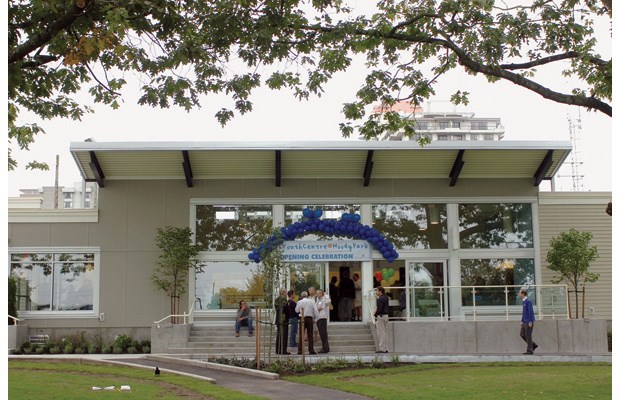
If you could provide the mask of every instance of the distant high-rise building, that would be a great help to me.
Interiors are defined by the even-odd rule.
[[[499,118],[478,118],[472,113],[455,111],[449,112],[426,112],[420,107],[415,107],[406,102],[399,102],[390,107],[378,106],[374,107],[373,113],[384,113],[388,111],[395,111],[403,117],[415,120],[415,134],[409,139],[402,131],[385,133],[379,140],[417,140],[421,137],[427,137],[432,141],[497,141],[503,138],[505,131]]]
[[[59,208],[69,209],[70,208],[97,208],[97,198],[98,190],[96,182],[86,182],[84,194],[81,182],[77,182],[71,187],[59,186],[57,202]],[[41,208],[46,209],[51,209],[55,208],[55,202],[54,200],[56,191],[54,186],[47,186],[37,189],[19,189],[20,193],[20,198],[38,198],[42,199]],[[83,203],[81,201],[84,196]]]

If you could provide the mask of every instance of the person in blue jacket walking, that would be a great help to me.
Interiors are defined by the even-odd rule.
[[[535,319],[532,301],[528,299],[526,290],[522,289],[519,293],[519,297],[523,300],[523,309],[522,314],[520,335],[523,340],[527,342],[527,350],[524,354],[533,354],[538,346],[532,339],[532,335],[534,324]]]

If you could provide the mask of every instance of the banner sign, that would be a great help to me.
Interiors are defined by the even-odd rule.
[[[332,261],[368,261],[372,260],[372,248],[371,244],[364,240],[347,240],[325,241],[284,241],[282,258],[284,262],[309,262]]]

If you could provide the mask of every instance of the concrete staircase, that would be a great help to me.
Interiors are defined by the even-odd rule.
[[[218,311],[216,312],[208,312],[194,317],[194,322],[186,345],[167,349],[170,354],[188,354],[233,357],[247,357],[254,356],[256,351],[256,336],[249,337],[247,327],[242,327],[240,337],[235,337],[234,324],[235,315],[233,311]],[[360,323],[342,323],[336,322],[328,324],[328,332],[330,344],[330,355],[347,354],[374,354],[375,348],[374,340],[368,324]],[[276,332],[274,327],[272,336],[266,326],[261,326],[262,330],[261,337],[261,352],[265,355],[271,346],[271,353],[275,356],[275,338]],[[315,342],[315,351],[320,351],[322,347],[320,339]],[[293,354],[297,354],[297,348],[287,350]],[[256,333],[256,322],[254,326]]]

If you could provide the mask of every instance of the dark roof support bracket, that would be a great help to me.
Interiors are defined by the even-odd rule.
[[[464,150],[459,150],[458,154],[453,164],[449,177],[451,178],[449,186],[455,186],[465,162],[463,160]]]
[[[187,150],[183,150],[182,152],[183,156],[183,160],[182,165],[186,181],[187,187],[189,188],[193,187],[193,174],[190,161],[189,154]]]
[[[539,185],[545,177],[546,174],[549,170],[552,164],[553,158],[553,150],[549,150],[534,175],[534,186],[539,186]]]
[[[281,150],[276,150],[275,153],[275,186],[277,187],[281,187],[282,172],[281,169]]]
[[[368,150],[366,162],[363,175],[364,180],[363,182],[363,186],[365,187],[369,186],[369,184],[371,176],[374,163],[372,160],[374,152],[374,150]]]
[[[90,159],[91,160],[89,164],[90,167],[94,175],[95,179],[95,180],[100,188],[104,188],[104,182],[105,176],[100,165],[100,164],[94,151],[89,151]]]

